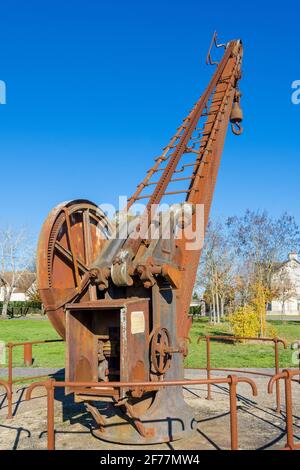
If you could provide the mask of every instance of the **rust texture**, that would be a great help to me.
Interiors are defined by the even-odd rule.
[[[126,219],[131,220],[129,233],[124,237],[113,236],[113,224],[94,202],[80,199],[63,203],[52,210],[45,222],[39,240],[37,263],[38,287],[48,316],[57,331],[66,342],[66,379],[71,382],[93,381],[107,386],[100,391],[97,387],[88,390],[76,390],[75,401],[111,401],[115,414],[116,423],[107,439],[116,442],[139,444],[166,442],[180,438],[192,431],[193,410],[184,403],[181,387],[174,387],[167,393],[159,387],[159,382],[184,379],[183,362],[188,350],[188,335],[191,324],[189,307],[201,252],[201,243],[187,250],[190,241],[185,230],[185,223],[200,231],[197,226],[198,206],[203,208],[203,233],[207,224],[226,134],[230,123],[235,134],[240,134],[242,116],[239,87],[243,49],[241,40],[233,40],[224,45],[224,52],[206,89],[155,162],[128,202],[127,210],[131,212],[135,203],[145,201],[145,209],[140,216],[130,214]],[[190,219],[187,223],[179,210],[170,209],[169,218],[171,226],[169,236],[165,237],[163,217],[153,213],[153,208],[164,202],[191,209]],[[166,424],[160,422],[160,412],[170,413],[170,417],[182,423],[171,435]],[[145,389],[142,385],[131,385],[117,390],[110,384],[125,381],[131,383],[149,381],[153,387]],[[146,431],[140,426],[144,419],[152,420],[154,426]],[[151,236],[148,229],[157,226],[159,237]],[[122,423],[132,421],[132,429],[124,432]],[[99,417],[99,431],[97,437],[104,438]],[[98,412],[91,404],[89,408],[95,416]],[[26,361],[30,362],[30,351],[28,347]],[[218,46],[215,34],[212,43]],[[67,394],[74,390],[68,385]],[[129,236],[136,231],[137,236]]]

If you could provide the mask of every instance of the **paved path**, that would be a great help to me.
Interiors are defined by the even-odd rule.
[[[22,377],[23,376],[27,377],[28,376],[47,374],[51,375],[54,374],[59,373],[60,375],[64,373],[64,368],[50,368],[28,367],[14,367],[13,372],[14,376]],[[274,368],[256,368],[246,368],[240,369],[241,373],[243,371],[247,373],[251,371],[273,375],[274,373]],[[187,368],[185,370],[187,378],[195,378],[199,377],[199,370],[195,369],[191,369]],[[212,375],[222,375],[222,376],[231,374],[239,375],[239,372],[221,371],[212,371]],[[8,370],[7,368],[0,368],[0,377],[7,376]]]
[[[13,376],[16,377],[27,377],[43,375],[50,375],[59,373],[60,374],[64,373],[64,369],[60,368],[43,368],[35,367],[37,368],[21,367],[17,367],[13,368]],[[0,371],[0,377],[6,377],[8,374],[8,369],[6,368],[1,368]]]
[[[253,397],[249,385],[242,383],[238,385],[238,405],[239,445],[241,449],[278,449],[284,446],[286,440],[285,431],[284,400],[282,400],[282,414],[277,414],[274,410],[275,396],[267,393],[268,378],[258,376],[254,377],[259,393],[257,397]],[[227,385],[212,386],[213,401],[206,400],[207,388],[204,384],[184,388],[186,402],[194,409],[198,432],[189,438],[168,444],[160,444],[152,446],[142,446],[138,449],[176,450],[189,449],[228,449],[230,444],[229,400]],[[45,449],[47,445],[46,426],[46,401],[45,390],[37,389],[34,393],[33,399],[28,402],[24,401],[24,387],[19,385],[14,388],[14,420],[6,420],[7,404],[4,392],[0,393],[0,449]],[[83,405],[79,403],[74,403],[72,396],[65,396],[60,388],[55,395],[55,413],[56,445],[58,449],[125,450],[133,447],[106,443],[92,436],[91,429],[95,429],[95,423]],[[294,406],[294,425],[295,439],[299,443],[300,435],[300,411],[299,384],[293,383]],[[206,371],[186,370],[186,378],[206,377]],[[212,376],[226,376],[227,373],[215,371]],[[273,373],[271,369],[255,369],[260,372]],[[282,398],[284,397],[283,384],[281,384]],[[26,369],[31,375],[33,369]]]
[[[277,315],[267,315],[267,320],[278,321],[291,321],[300,322],[300,316],[298,315],[283,315],[285,316]]]
[[[29,367],[14,367],[13,370],[13,376],[18,378],[23,377],[27,377],[45,375],[45,376],[58,374],[60,376],[64,375],[64,368],[51,368]],[[257,372],[260,374],[265,374],[271,376],[275,374],[274,368],[244,368],[239,370],[241,372],[219,371],[212,371],[211,374],[212,377],[217,376],[226,376],[230,374],[237,375],[244,375],[243,372],[248,375],[249,371]],[[197,378],[199,377],[199,373],[205,377],[207,373],[203,370],[191,369],[186,368],[185,371],[185,377],[189,379]],[[7,377],[8,373],[8,368],[0,368],[0,377]],[[255,377],[254,373],[252,377]],[[255,376],[259,378],[259,375]]]

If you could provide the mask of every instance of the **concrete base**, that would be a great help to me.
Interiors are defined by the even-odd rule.
[[[162,390],[158,392],[153,404],[141,417],[139,421],[135,421],[110,404],[106,409],[105,425],[98,429],[93,431],[94,436],[104,441],[122,444],[141,445],[166,443],[175,441],[186,438],[194,432],[197,427],[197,423],[194,417],[194,411],[184,400],[180,389],[175,388],[171,390]]]

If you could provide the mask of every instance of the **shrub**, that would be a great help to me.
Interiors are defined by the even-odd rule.
[[[274,338],[276,338],[278,335],[277,328],[276,330],[275,326],[271,325],[267,325],[267,330],[266,328],[267,336],[267,337]]]
[[[270,294],[270,290],[265,286],[264,286],[262,282],[255,282],[251,287],[252,295],[250,303],[253,309],[257,314],[260,324],[260,336],[266,336],[267,332],[266,313],[266,306],[268,301],[271,300]]]
[[[42,311],[42,306],[41,302],[33,301],[10,301],[8,305],[8,316],[12,318],[16,316],[26,316],[27,314],[34,313],[41,313]],[[3,306],[3,302],[0,302],[0,313],[2,310]]]
[[[260,332],[260,322],[258,314],[251,306],[247,305],[237,309],[233,314],[229,315],[228,319],[232,329],[234,336],[258,337]]]

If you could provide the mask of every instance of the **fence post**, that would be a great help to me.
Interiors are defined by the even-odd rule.
[[[48,450],[52,450],[51,451],[55,450],[55,440],[54,417],[54,397],[55,379],[50,379],[46,382],[47,394],[47,444]]]
[[[36,382],[31,384],[27,389],[25,396],[25,400],[27,401],[31,399],[33,390],[39,387],[45,387],[47,394],[47,446],[48,450],[55,450],[55,441],[54,418],[54,392],[56,383],[55,379],[48,379],[47,381],[41,382]]]
[[[293,409],[292,386],[292,380],[293,376],[299,374],[294,372],[290,370],[286,369],[281,373],[276,375],[271,378],[268,385],[268,393],[271,394],[273,393],[274,382],[276,382],[283,378],[285,382],[285,397],[286,419],[286,427],[287,441],[286,446],[283,450],[295,450],[296,448],[300,448],[300,445],[295,445],[293,431]]]
[[[300,341],[298,340],[294,341],[291,345],[291,349],[295,351],[297,351],[298,364],[299,372],[300,370]],[[298,381],[300,385],[300,375],[299,373],[299,377]]]
[[[8,410],[7,419],[12,419],[12,397],[10,388],[8,384],[9,383],[3,380],[0,380],[0,386],[3,386],[5,389],[7,397],[8,406]]]
[[[10,392],[10,400],[8,400],[8,419],[12,419],[13,416],[12,411],[13,390],[13,345],[10,343],[7,344],[8,350],[8,385]]]
[[[292,388],[290,371],[286,369],[285,374],[286,374],[284,378],[285,382],[285,390],[286,412],[286,423],[287,443],[287,447],[292,450],[295,448],[294,438],[293,433],[293,421],[292,398]],[[279,382],[279,380],[276,381]]]
[[[238,431],[237,426],[238,428],[237,419],[237,386],[238,380],[236,376],[234,375],[229,375],[228,377],[230,380],[229,384],[230,400],[230,419],[231,441],[231,450],[238,450]]]
[[[210,337],[208,336],[206,336],[206,346],[207,364],[207,379],[210,380],[211,378],[211,348]],[[208,382],[207,389],[207,400],[212,400],[211,388],[211,384],[209,383]]]
[[[275,375],[278,375],[280,371],[279,368],[279,359],[278,342],[278,338],[274,338],[273,341],[274,341],[275,353]],[[278,379],[276,382],[276,409],[277,413],[280,413],[281,409],[281,397],[280,386],[280,382]]]
[[[24,344],[24,363],[25,367],[29,367],[32,366],[33,362],[32,353],[32,344],[28,343]]]

